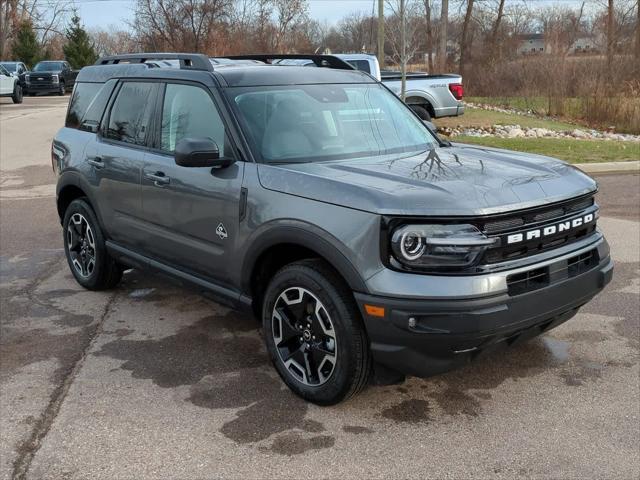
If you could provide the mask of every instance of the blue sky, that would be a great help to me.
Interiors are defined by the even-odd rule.
[[[123,29],[127,28],[126,22],[133,18],[133,8],[136,0],[76,0],[75,4],[79,10],[83,23],[88,27],[99,27],[106,28],[112,25]],[[351,12],[360,11],[368,14],[372,13],[375,3],[377,7],[377,0],[309,0],[311,18],[333,24]],[[556,3],[569,4],[577,4],[579,0],[563,0],[559,1],[545,0],[529,0],[528,5],[535,4],[539,6],[544,6]],[[454,11],[455,6],[450,7],[450,11]],[[456,4],[455,0],[450,3]]]

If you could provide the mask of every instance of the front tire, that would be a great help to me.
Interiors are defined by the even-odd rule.
[[[367,337],[361,317],[350,290],[342,278],[321,260],[306,260],[288,265],[279,271],[270,282],[264,297],[263,310],[263,327],[267,350],[276,369],[283,380],[293,392],[307,400],[320,405],[330,405],[338,403],[359,392],[365,387],[371,371],[371,360]]]
[[[60,81],[58,95],[60,96],[64,96],[66,92],[65,82],[64,81]]]
[[[105,240],[95,213],[84,198],[73,200],[65,212],[63,223],[63,235],[65,252],[69,267],[77,282],[82,286],[90,290],[104,290],[112,288],[119,282],[122,276],[122,269],[108,253],[105,244]]]
[[[23,93],[22,88],[17,82],[14,87],[14,90],[12,96],[12,100],[14,104],[21,104],[23,101]]]

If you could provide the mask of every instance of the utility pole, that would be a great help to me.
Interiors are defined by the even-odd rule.
[[[407,42],[406,29],[406,19],[405,0],[400,0],[400,10],[401,32],[401,98],[404,102],[406,95],[406,73],[407,61],[406,46]]]
[[[377,47],[377,55],[379,64],[381,69],[384,67],[385,59],[385,49],[384,45],[385,43],[384,10],[384,0],[378,0],[378,16]]]
[[[441,4],[440,27],[440,33],[438,55],[438,62],[440,73],[445,73],[446,69],[447,53],[447,37],[448,15],[448,0],[442,0]]]

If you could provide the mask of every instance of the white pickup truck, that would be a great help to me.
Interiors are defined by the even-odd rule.
[[[432,75],[420,72],[407,73],[407,79],[405,101],[422,120],[430,121],[434,118],[461,116],[464,112],[462,76],[455,74],[442,74]],[[399,97],[401,89],[401,73],[396,71],[381,71],[376,57],[369,54],[332,54],[328,55],[284,54],[251,54],[244,55],[210,58],[214,67],[237,62],[252,63],[268,63],[280,65],[297,65],[313,67],[320,67],[332,65],[332,68],[352,68],[365,72],[380,81]]]
[[[454,74],[436,74],[432,75],[425,73],[407,73],[407,77],[405,101],[423,120],[430,120],[436,118],[461,115],[464,113],[462,76]],[[390,88],[396,95],[400,95],[401,87],[401,72],[381,70],[376,57],[368,54],[333,54],[350,64],[355,68],[370,74]]]

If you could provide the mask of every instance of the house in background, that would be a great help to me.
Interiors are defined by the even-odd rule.
[[[545,38],[545,34],[541,33],[522,34],[518,38],[517,55],[546,54],[552,53],[557,45]],[[599,46],[601,42],[596,35],[588,34],[584,34],[576,38],[566,53],[571,55],[586,54],[595,54],[599,52]],[[561,51],[565,51],[563,47]]]
[[[540,33],[532,33],[528,34],[524,34],[519,36],[519,41],[517,49],[517,53],[520,55],[535,54],[545,53],[547,49],[544,34]]]

